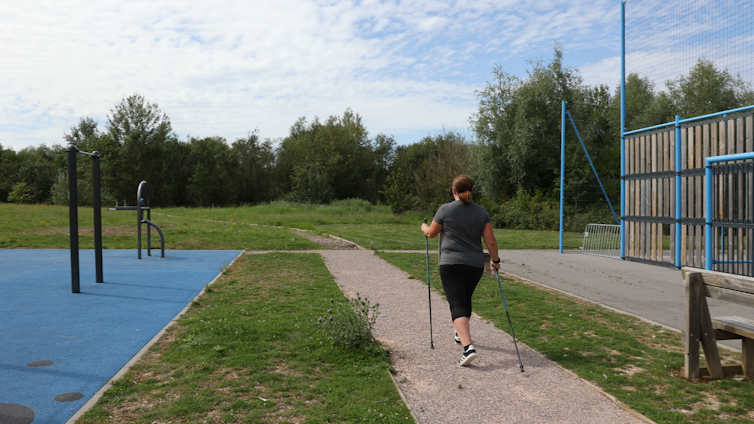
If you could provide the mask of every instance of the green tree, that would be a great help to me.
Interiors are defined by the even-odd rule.
[[[18,170],[16,181],[25,183],[31,197],[31,203],[50,203],[51,190],[57,179],[58,174],[65,165],[65,151],[59,144],[52,147],[42,145],[37,147],[28,147],[17,152]]]
[[[405,212],[411,209],[414,203],[413,179],[411,179],[404,173],[402,169],[398,168],[391,173],[387,178],[385,188],[380,193],[390,207],[392,212],[397,215]]]
[[[480,191],[486,196],[493,199],[501,199],[516,193],[519,189],[532,194],[537,189],[547,192],[553,192],[559,177],[561,101],[565,101],[574,106],[583,102],[584,95],[581,78],[576,69],[565,66],[563,62],[563,48],[556,44],[552,60],[547,63],[540,60],[530,62],[531,68],[526,79],[522,80],[507,73],[499,66],[493,70],[493,80],[477,93],[480,102],[478,111],[470,118],[479,143],[474,150],[474,173]]]
[[[27,187],[26,183],[22,181],[15,184],[7,199],[10,203],[32,203],[32,197],[30,191]]]
[[[192,165],[193,171],[188,188],[190,195],[191,203],[198,206],[225,206],[232,203],[231,194],[231,172],[232,166],[231,151],[225,140],[220,137],[207,137],[201,139],[193,138],[189,140],[190,150],[189,161]]]
[[[161,111],[156,103],[150,103],[141,95],[135,94],[121,100],[111,111],[107,118],[106,131],[114,148],[107,159],[112,162],[112,172],[108,173],[108,185],[119,199],[132,199],[141,180],[146,180],[149,184],[153,205],[168,205],[176,203],[169,195],[178,189],[169,186],[171,174],[178,170],[168,167],[172,147],[177,147],[177,138],[173,132],[169,117]]]
[[[378,135],[374,141],[370,139],[361,117],[348,108],[341,117],[331,116],[322,123],[316,116],[311,123],[307,123],[306,118],[301,118],[291,127],[289,136],[281,142],[276,152],[276,169],[282,180],[280,184],[284,193],[289,192],[293,199],[320,199],[309,201],[323,202],[328,196],[312,196],[316,184],[325,193],[331,193],[331,199],[360,198],[375,202],[382,182],[387,176],[395,141],[390,137]]]
[[[275,185],[274,154],[271,140],[260,141],[257,129],[246,137],[237,139],[231,146],[231,154],[235,161],[231,183],[235,197],[235,203],[244,204],[253,204],[272,200],[278,192]]]
[[[18,160],[16,152],[12,149],[7,149],[0,145],[0,201],[6,201],[9,195],[17,181],[18,175]]]
[[[438,135],[425,137],[416,143],[406,146],[399,146],[396,150],[392,173],[388,177],[384,188],[381,192],[385,201],[396,214],[404,212],[410,208],[433,213],[440,204],[450,201],[452,197],[450,189],[453,178],[460,174],[469,174],[471,167],[471,147],[462,134],[454,131],[444,131]]]
[[[732,109],[743,106],[754,104],[754,94],[751,90],[749,85],[738,76],[733,76],[726,70],[718,70],[713,62],[704,58],[700,58],[687,75],[667,82],[668,93],[673,102],[676,109],[675,114],[679,114],[685,117],[693,117]]]

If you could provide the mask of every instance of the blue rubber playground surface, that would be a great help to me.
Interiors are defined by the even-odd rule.
[[[35,417],[33,423],[64,423],[71,417],[163,328],[210,282],[239,255],[242,251],[167,251],[164,259],[154,256],[138,260],[136,250],[103,250],[104,284],[95,283],[94,250],[80,250],[80,294],[71,294],[70,250],[2,250],[0,257],[0,422],[24,423],[31,409]]]

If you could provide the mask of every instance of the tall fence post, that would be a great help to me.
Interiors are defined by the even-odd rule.
[[[682,227],[681,222],[682,217],[681,212],[682,205],[681,198],[682,184],[681,173],[682,169],[681,136],[681,116],[676,114],[675,121],[675,200],[675,249],[675,267],[680,270],[681,266],[681,245],[682,241],[681,232]]]
[[[711,165],[711,162],[708,157],[705,161],[705,270],[714,270],[713,261],[713,251],[714,247],[713,234],[713,220],[714,216],[713,191],[713,169]]]
[[[625,197],[626,193],[625,186],[625,142],[626,120],[626,104],[625,69],[625,0],[621,2],[621,104],[620,127],[620,213],[620,259],[625,260],[625,211]]]
[[[559,225],[560,229],[559,240],[559,252],[563,254],[563,242],[564,220],[564,190],[565,168],[565,145],[566,123],[566,101],[562,101],[561,114],[561,167],[560,190],[560,216]]]
[[[69,220],[70,242],[71,274],[71,287],[72,293],[80,293],[79,251],[78,235],[77,192],[77,175],[76,156],[78,152],[77,147],[70,145],[67,150],[68,155],[69,203]]]

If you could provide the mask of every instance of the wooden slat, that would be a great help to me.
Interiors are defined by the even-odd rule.
[[[628,182],[628,187],[626,191],[628,196],[626,200],[626,208],[628,211],[628,215],[637,215],[634,211],[635,181],[632,180]],[[629,160],[628,167],[630,173],[635,173],[636,165],[636,159],[633,154],[634,150],[635,139],[631,139],[630,142],[626,143],[626,156]],[[627,253],[628,257],[635,257],[634,250],[634,223],[629,221],[626,235],[628,240]]]
[[[675,147],[676,145],[674,132],[668,132],[669,156],[669,170],[675,171]],[[675,178],[671,178],[669,190],[669,216],[673,216],[675,219],[675,201],[676,189]],[[675,264],[676,234],[676,225],[671,225],[670,230],[670,244],[671,262]]]
[[[722,365],[723,374],[724,378],[731,378],[737,376],[743,375],[742,366],[740,365]],[[699,378],[706,377],[710,375],[706,367],[699,367]]]
[[[700,300],[703,296],[702,288],[703,284],[699,274],[697,273],[691,273],[683,276],[686,281],[686,291],[685,295],[686,303],[685,311],[686,325],[683,335],[685,352],[684,359],[684,377],[690,380],[699,379],[700,331],[701,333],[700,320]]]
[[[696,155],[695,160],[696,168],[704,168],[703,126],[700,125],[695,127],[695,139]],[[696,191],[694,200],[696,207],[695,217],[699,218],[703,218],[703,206],[704,202],[703,193],[703,176],[693,177],[696,181],[695,187]],[[704,227],[697,225],[695,228],[695,265],[704,269],[704,265],[702,260],[703,256],[703,247],[702,243]]]
[[[734,267],[733,263],[731,261],[735,260],[735,229],[726,229],[727,239],[727,257],[723,258],[729,261],[727,265],[723,269],[727,272],[732,272]],[[731,219],[734,218],[734,201],[734,176],[731,174],[727,176],[728,181],[727,182],[728,186],[726,203],[727,207],[727,213],[726,217]],[[727,120],[726,129],[726,141],[728,154],[732,154],[736,153],[735,144],[735,123],[733,119]],[[730,164],[734,162],[726,162]]]
[[[747,293],[754,296],[754,277],[743,276],[720,272],[696,269],[696,268],[685,267],[680,270],[685,279],[688,273],[695,272],[702,274],[705,285],[715,286],[724,289]]]
[[[713,323],[710,317],[708,305],[705,296],[701,296],[700,300],[700,336],[703,349],[709,372],[711,378],[716,379],[723,377],[723,371],[715,337]]]
[[[754,321],[746,318],[735,316],[726,316],[722,317],[715,317],[712,321],[712,326],[716,329],[722,330],[742,336],[747,338],[754,339]]]
[[[639,216],[646,216],[646,180],[643,179],[639,181],[638,195],[639,193]],[[647,137],[645,136],[640,138],[639,150],[640,166],[640,173],[647,173],[647,157],[646,153]],[[642,222],[640,225],[638,244],[639,250],[638,258],[646,259],[646,252],[645,239],[644,235],[646,231],[646,225]]]
[[[742,193],[743,188],[744,174],[737,174],[738,185],[738,189],[735,191],[740,194],[737,197],[737,205],[736,218],[740,220],[745,218],[744,211],[744,206]],[[744,152],[744,118],[736,119],[736,138],[737,152],[742,153]],[[744,236],[744,232],[743,228],[738,228],[737,231],[738,235],[737,242],[737,259],[740,261],[746,260],[743,255]],[[736,274],[744,274],[743,263],[737,265]]]
[[[739,340],[743,338],[743,337],[737,334],[722,330],[718,329],[714,329],[714,331],[715,339],[719,341],[724,340]]]
[[[743,375],[748,378],[754,378],[754,340],[750,339],[742,339],[742,367]]]
[[[710,285],[705,285],[705,292],[706,296],[723,301],[726,301],[749,307],[754,307],[754,295],[747,293],[724,289]]]
[[[657,241],[656,236],[658,224],[654,223],[649,225],[650,229],[650,233],[649,235],[651,239],[650,248],[650,259],[654,260],[658,260],[657,249]],[[651,182],[650,205],[650,211],[651,216],[656,217],[657,215],[657,204],[658,200],[657,189],[657,179],[653,178]],[[651,172],[657,172],[657,134],[653,134],[651,137],[651,158],[650,156],[651,164]]]

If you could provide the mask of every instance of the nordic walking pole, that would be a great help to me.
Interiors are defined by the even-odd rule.
[[[425,233],[426,260],[427,266],[427,277],[428,293],[429,307],[430,329],[430,337],[431,349],[434,349],[433,340],[432,321],[431,298],[430,273],[429,267],[428,244],[428,238]],[[428,219],[424,218],[424,223],[427,224],[427,220]]]
[[[523,366],[517,345],[515,334],[512,325],[507,306],[500,281],[499,276],[497,269],[495,269],[495,272],[501,295],[505,309],[513,339],[519,362],[518,366],[520,367],[521,372],[524,372],[524,366]]]

